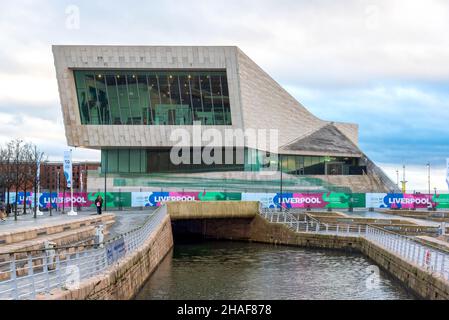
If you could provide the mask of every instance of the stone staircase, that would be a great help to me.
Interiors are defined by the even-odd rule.
[[[354,193],[380,192],[389,192],[388,188],[383,184],[379,177],[375,174],[369,174],[367,175],[337,175],[317,176],[313,176],[316,178],[320,178],[324,180],[329,184],[332,184],[337,186],[346,187],[350,188]]]

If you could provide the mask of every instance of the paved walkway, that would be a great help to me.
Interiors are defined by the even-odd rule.
[[[142,225],[143,225],[146,219],[157,207],[149,207],[142,210],[136,210],[116,211],[112,211],[115,215],[115,222],[110,230],[109,238],[122,234]]]
[[[96,216],[96,211],[79,211],[77,216],[69,216],[67,213],[63,214],[61,212],[53,211],[50,217],[48,212],[45,212],[43,216],[38,216],[34,219],[32,214],[22,215],[18,216],[18,220],[16,222],[13,215],[9,217],[4,221],[0,221],[0,233],[5,232],[10,232],[19,231],[20,229],[32,227],[39,227],[51,224],[57,224],[90,216]],[[150,207],[142,210],[107,211],[107,213],[111,213],[115,215],[115,222],[112,226],[108,238],[124,233],[142,225],[151,212],[152,212],[157,208]]]
[[[32,214],[22,215],[18,216],[17,222],[14,220],[14,216],[10,216],[4,221],[0,221],[0,233],[5,231],[10,232],[28,227],[37,227],[44,226],[50,223],[53,224],[61,223],[82,218],[96,214],[91,211],[82,211],[84,212],[79,212],[77,216],[70,216],[66,214],[62,214],[59,212],[53,212],[51,218],[48,213],[44,213],[44,216],[38,216],[34,219]]]
[[[352,217],[358,217],[378,219],[385,219],[392,220],[390,219],[398,220],[407,221],[417,225],[428,227],[436,227],[441,226],[439,222],[432,221],[421,219],[412,218],[389,214],[381,212],[376,211],[360,210],[355,210],[352,212],[341,211],[345,214]]]

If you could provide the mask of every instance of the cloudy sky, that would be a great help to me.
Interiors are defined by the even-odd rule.
[[[35,142],[41,146],[53,160],[60,159],[66,145],[51,49],[51,44],[225,45],[237,45],[313,113],[324,119],[359,123],[360,147],[396,181],[396,170],[406,164],[410,190],[427,190],[426,162],[431,162],[431,187],[448,190],[445,181],[445,160],[449,154],[449,1],[434,1],[389,0],[381,1],[300,1],[296,0],[256,1],[102,1],[14,1],[3,2],[0,16],[0,143],[18,137]],[[73,157],[79,160],[99,160],[99,152],[77,149]],[[73,24],[73,13],[79,9],[79,24]]]

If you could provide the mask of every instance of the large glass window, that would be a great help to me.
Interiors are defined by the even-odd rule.
[[[204,125],[232,125],[231,118],[227,78],[225,71],[219,71],[175,70],[171,71],[95,70],[75,70],[74,74],[80,114],[82,124],[145,125],[191,125],[195,121],[199,121]]]

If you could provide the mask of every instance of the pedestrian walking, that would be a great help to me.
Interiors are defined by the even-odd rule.
[[[5,221],[6,216],[5,207],[3,202],[0,202],[0,219],[1,221]]]
[[[102,195],[98,195],[95,201],[95,203],[97,210],[97,214],[101,215],[102,213],[102,206],[103,200],[101,196]]]

